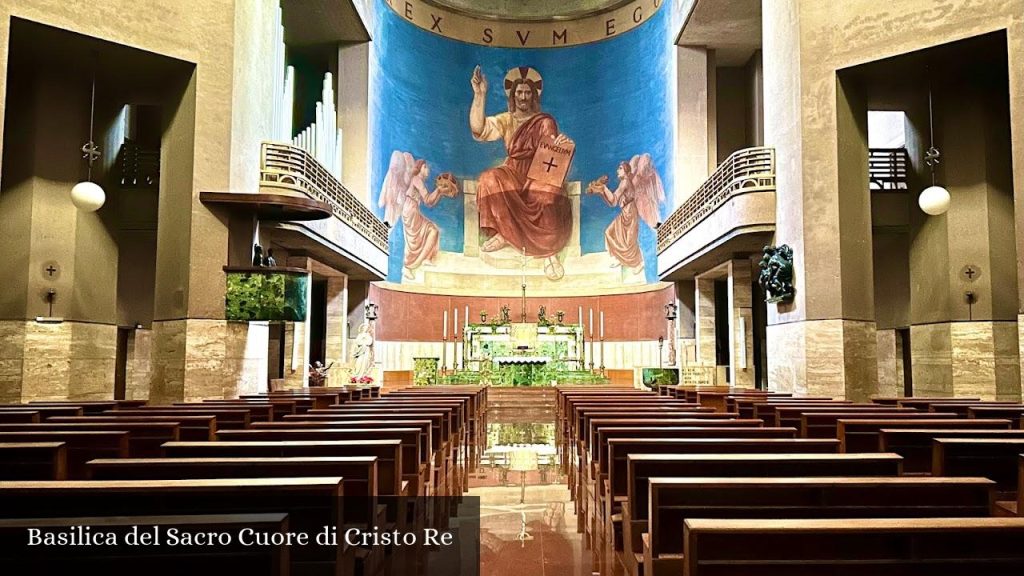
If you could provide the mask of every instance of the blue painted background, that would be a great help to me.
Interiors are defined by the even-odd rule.
[[[671,168],[675,90],[673,48],[669,30],[671,10],[666,6],[636,29],[602,42],[563,48],[533,49],[495,48],[464,43],[437,36],[404,21],[378,0],[378,20],[371,44],[370,111],[371,186],[374,209],[382,215],[377,203],[392,151],[401,149],[427,161],[431,171],[430,181],[441,172],[450,171],[460,180],[477,178],[482,170],[499,164],[506,158],[503,141],[482,143],[473,139],[467,122],[472,96],[470,80],[474,67],[479,64],[488,80],[487,116],[508,110],[502,85],[505,74],[511,68],[524,65],[536,68],[545,80],[540,108],[555,117],[561,131],[576,141],[577,148],[568,180],[580,181],[584,191],[588,182],[608,174],[610,188],[615,189],[617,164],[637,154],[649,153],[662,179],[667,197],[660,210],[663,220],[671,209],[674,178]],[[604,251],[604,231],[620,210],[607,205],[598,195],[581,196],[581,242],[583,254]],[[443,198],[433,209],[422,206],[423,213],[441,228],[441,251],[462,252],[464,231],[463,197]],[[400,221],[390,235],[389,281],[401,282],[404,241]],[[640,234],[647,282],[656,282],[655,233],[641,221]]]

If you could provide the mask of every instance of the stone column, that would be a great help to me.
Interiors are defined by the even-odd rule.
[[[697,277],[695,281],[696,318],[695,323],[696,327],[697,361],[699,365],[708,366],[715,366],[717,362],[716,347],[715,300],[714,278]]]
[[[677,48],[677,114],[678,122],[676,147],[677,167],[677,182],[674,200],[677,207],[703,184],[715,167],[717,156],[716,146],[715,95],[715,63],[714,52],[702,47],[682,46]]]
[[[347,334],[348,315],[347,310],[347,276],[328,277],[326,289],[326,359],[328,364],[333,362],[338,369],[346,362]]]
[[[830,40],[801,32],[800,0],[780,0],[766,3],[763,13],[765,144],[777,149],[777,181],[776,244],[788,244],[793,248],[796,295],[792,303],[768,306],[768,339],[769,386],[774,389],[863,400],[875,392],[877,385],[877,343],[874,324],[870,202],[866,166],[866,97],[856,87],[837,80],[835,72],[824,58],[801,58],[804,53],[817,55],[818,43]]]
[[[337,96],[337,122],[342,134],[342,182],[348,190],[367,205],[371,205],[372,196],[370,192],[368,120],[369,43],[339,45],[338,52],[338,68],[336,92]]]
[[[728,288],[728,301],[730,323],[729,332],[731,353],[730,358],[730,385],[741,387],[754,387],[754,368],[752,302],[751,267],[749,260],[732,260],[729,265]]]

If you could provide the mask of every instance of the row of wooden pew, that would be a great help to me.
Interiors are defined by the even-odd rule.
[[[394,547],[350,546],[341,535],[344,529],[419,531],[426,527],[445,529],[467,487],[468,475],[483,448],[486,413],[486,387],[403,389],[382,395],[377,388],[311,388],[221,400],[153,406],[137,401],[74,401],[0,405],[0,566],[42,565],[108,568],[130,562],[134,571],[168,574],[205,566],[199,573],[216,573],[217,566],[250,568],[259,574],[374,575],[397,562],[410,573],[424,570],[414,549],[403,553]],[[75,526],[93,526],[93,532],[179,526],[202,532],[251,530],[280,535],[263,546],[216,545],[173,548],[80,546],[25,548],[25,532],[30,528],[77,534]],[[326,526],[336,528],[335,546],[288,546],[287,533],[317,534]]]
[[[1019,574],[1024,567],[1024,496],[1024,404],[966,399],[881,398],[862,403],[751,390],[664,387],[655,392],[595,387],[559,387],[556,411],[558,448],[582,533],[600,573],[639,576],[739,576],[825,574]]]

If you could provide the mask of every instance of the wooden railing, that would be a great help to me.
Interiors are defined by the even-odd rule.
[[[330,205],[335,216],[342,220],[383,251],[387,252],[389,227],[351,193],[313,157],[305,150],[286,144],[271,142],[263,142],[261,150],[261,182],[293,189]]]
[[[661,252],[682,236],[690,229],[723,205],[734,195],[743,193],[769,191],[774,192],[776,184],[776,168],[774,147],[754,147],[739,150],[730,155],[714,172],[707,181],[660,225],[657,231],[657,252]]]
[[[906,148],[871,148],[869,152],[869,185],[871,190],[882,191],[906,191],[908,187],[909,156]]]

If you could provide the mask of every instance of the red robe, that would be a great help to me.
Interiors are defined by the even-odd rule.
[[[541,139],[559,134],[555,119],[546,113],[538,113],[522,124],[516,131],[507,147],[508,157],[502,165],[482,172],[478,182],[477,195],[480,228],[490,236],[499,234],[518,251],[525,249],[527,256],[546,257],[557,253],[567,244],[572,228],[572,213],[569,199],[562,188],[540,183],[526,177],[531,161]]]

